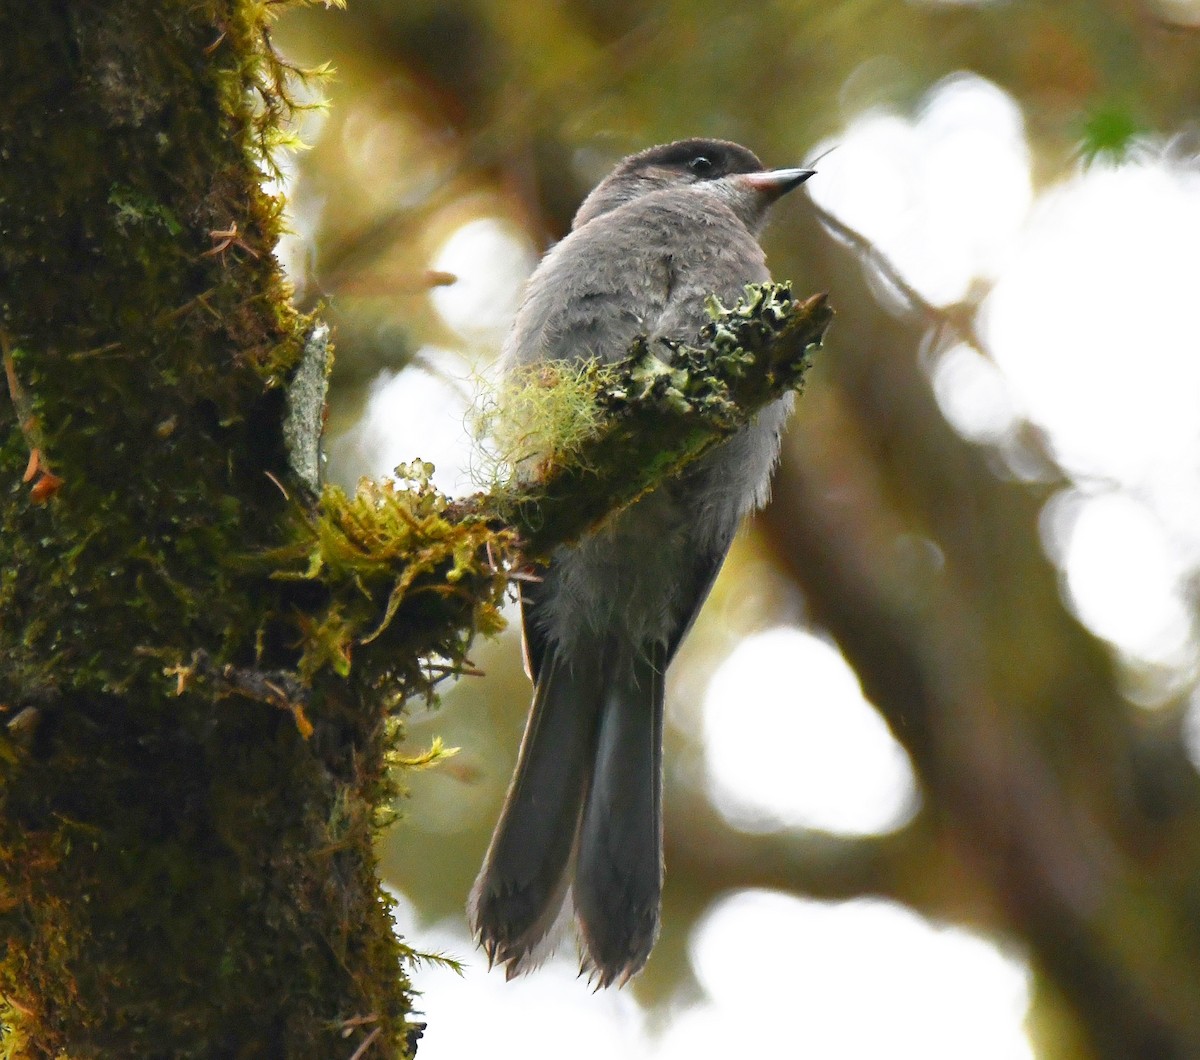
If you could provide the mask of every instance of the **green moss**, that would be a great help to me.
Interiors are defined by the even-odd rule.
[[[484,391],[477,405],[476,429],[482,440],[481,477],[497,513],[532,532],[541,496],[551,503],[555,484],[565,476],[582,481],[605,513],[630,502],[647,486],[741,426],[754,410],[788,390],[800,390],[810,363],[807,350],[820,341],[832,315],[822,295],[801,303],[793,298],[789,284],[748,284],[743,297],[730,309],[710,301],[710,321],[691,344],[637,340],[626,359],[607,365],[596,361],[543,363],[510,373],[501,383]],[[651,439],[657,459],[634,472],[644,480],[630,489],[631,455],[624,446],[634,436],[643,450]],[[607,491],[607,481],[626,493],[615,497]],[[586,523],[565,536],[574,537],[590,526]],[[646,433],[653,419],[663,425]]]
[[[269,556],[276,578],[319,583],[328,594],[326,605],[301,621],[303,644],[299,673],[310,682],[326,667],[345,677],[359,649],[372,646],[357,667],[359,678],[395,702],[415,696],[430,697],[436,683],[461,669],[468,645],[476,633],[494,633],[503,627],[500,605],[516,540],[514,532],[492,528],[483,518],[451,518],[448,500],[431,484],[432,465],[418,462],[397,469],[400,481],[362,482],[352,496],[335,486],[324,490],[316,520],[300,519],[298,544]],[[416,635],[429,637],[428,643],[419,643]]]

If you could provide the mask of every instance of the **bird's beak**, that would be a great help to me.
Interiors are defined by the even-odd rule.
[[[799,168],[786,168],[782,169],[739,174],[738,179],[744,184],[771,201],[794,189],[814,175],[815,170]]]

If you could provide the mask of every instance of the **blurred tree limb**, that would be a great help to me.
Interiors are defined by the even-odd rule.
[[[838,262],[841,296],[862,307],[871,301],[846,289],[864,281],[854,272],[877,270],[912,306],[904,346],[889,323],[887,347],[878,307],[845,320],[819,373],[819,386],[792,427],[791,447],[803,457],[785,460],[764,523],[780,559],[804,593],[815,622],[830,632],[916,766],[925,796],[918,817],[894,835],[845,840],[802,831],[750,836],[732,829],[702,800],[690,801],[667,850],[692,899],[740,887],[777,887],[819,897],[887,896],[932,915],[980,925],[1027,947],[1041,982],[1033,1027],[1040,1042],[1058,1046],[1054,1055],[1185,1057],[1200,1055],[1200,1026],[1193,1000],[1200,977],[1195,920],[1200,783],[1185,754],[1178,723],[1136,711],[1122,696],[1108,655],[1064,606],[1037,533],[1047,485],[998,480],[985,450],[957,437],[937,412],[927,381],[914,370],[925,327],[985,349],[967,306],[945,311],[921,299],[868,240],[817,208],[811,217],[856,253],[856,262]],[[1054,468],[1040,437],[1018,434],[1042,469]],[[1068,1007],[1080,1042],[1048,1018],[1050,1005]]]
[[[807,597],[815,618],[833,634],[874,702],[912,756],[927,794],[925,809],[974,878],[991,893],[990,912],[977,908],[972,917],[1024,940],[1040,972],[1072,1009],[1094,1056],[1200,1056],[1200,1024],[1193,1001],[1200,978],[1195,917],[1196,847],[1192,840],[1200,809],[1200,783],[1184,761],[1178,734],[1168,742],[1122,697],[1105,651],[1063,607],[1057,579],[1038,538],[1038,513],[1047,488],[997,480],[984,450],[959,439],[938,414],[928,383],[915,369],[923,328],[913,328],[906,351],[875,309],[861,311],[839,331],[836,352],[822,361],[829,385],[795,425],[806,460],[785,462],[767,520],[781,557]],[[934,570],[903,562],[895,544],[914,535],[932,544],[940,557]],[[842,296],[863,307],[871,303],[846,289],[863,283],[856,264],[834,258]],[[844,439],[840,453],[827,440]]]

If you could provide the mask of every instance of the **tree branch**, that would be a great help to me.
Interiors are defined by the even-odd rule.
[[[568,460],[543,459],[536,480],[523,483],[512,497],[502,492],[471,502],[477,512],[489,511],[518,530],[525,555],[540,556],[559,544],[573,541],[738,430],[761,408],[790,391],[800,389],[810,364],[809,351],[820,343],[833,315],[824,294],[794,301],[788,284],[748,285],[745,296],[731,309],[712,303],[713,321],[702,330],[694,344],[638,342],[597,389],[596,403],[605,413],[602,425]]]
[[[832,316],[823,294],[796,302],[785,284],[748,287],[746,297],[731,309],[714,308],[714,319],[692,345],[676,344],[656,351],[640,340],[625,361],[590,376],[590,405],[602,410],[594,428],[566,454],[552,451],[541,458],[534,474],[462,501],[450,502],[430,485],[430,465],[402,465],[400,482],[362,482],[353,496],[336,487],[326,488],[314,513],[299,509],[295,542],[265,555],[275,578],[310,585],[323,599],[303,602],[301,676],[309,682],[327,668],[345,677],[352,671],[370,687],[385,690],[392,701],[431,695],[438,680],[460,669],[474,633],[496,631],[503,625],[498,608],[510,575],[560,544],[573,541],[729,436],[769,402],[802,385],[812,347],[821,340]],[[447,663],[433,674],[426,664],[431,657]]]

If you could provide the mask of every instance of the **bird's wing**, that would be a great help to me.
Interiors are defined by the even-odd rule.
[[[525,669],[531,681],[537,685],[546,651],[547,638],[536,618],[544,583],[540,581],[522,581],[519,586],[519,597],[522,620],[522,638]],[[535,577],[542,577],[546,571],[543,567],[532,572]]]
[[[722,543],[708,543],[702,547],[693,547],[690,552],[691,561],[680,580],[678,588],[679,599],[686,602],[679,610],[678,619],[670,631],[667,643],[664,665],[669,664],[680,644],[694,623],[722,567],[730,542],[726,541]]]

